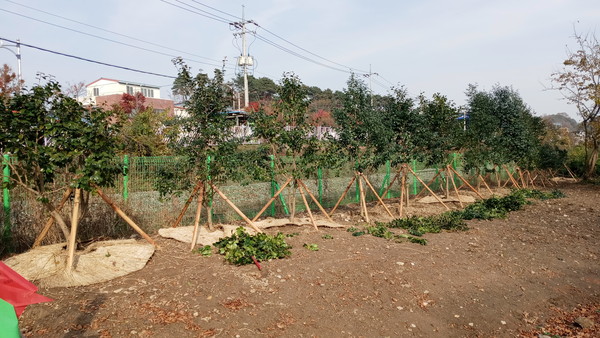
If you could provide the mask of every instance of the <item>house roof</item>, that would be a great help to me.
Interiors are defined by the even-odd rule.
[[[88,87],[102,80],[114,82],[127,85],[130,85],[142,87],[156,89],[160,89],[160,87],[159,86],[151,85],[140,83],[128,81],[119,80],[106,78],[100,78],[96,80],[85,86]]]

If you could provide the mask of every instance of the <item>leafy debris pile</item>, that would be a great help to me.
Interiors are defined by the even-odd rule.
[[[263,261],[271,259],[278,259],[287,257],[291,255],[290,247],[285,241],[285,236],[282,232],[274,236],[263,233],[259,233],[255,235],[248,234],[243,227],[238,227],[235,233],[228,237],[223,238],[213,245],[219,249],[219,254],[224,255],[226,260],[232,264],[239,265],[254,264],[253,257],[258,261]]]

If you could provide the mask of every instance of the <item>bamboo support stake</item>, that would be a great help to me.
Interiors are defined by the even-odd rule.
[[[242,217],[245,222],[249,225],[256,231],[260,233],[264,232],[258,228],[243,212],[220,191],[213,183],[209,183],[212,188],[239,216]]]
[[[441,175],[442,171],[441,171],[434,175],[433,177],[426,185],[428,186],[433,183],[436,178]],[[425,186],[415,197],[416,198],[420,197],[421,194],[426,190]]]
[[[350,182],[337,202],[331,211],[330,210],[329,216],[331,217],[337,208],[345,197],[347,193],[356,179],[356,176],[354,176],[351,180]]]
[[[450,166],[447,167],[456,174],[459,178],[460,179],[474,192],[481,198],[483,199],[484,198],[470,183],[453,168]]]
[[[406,174],[403,170],[403,173],[401,181],[401,189],[400,187],[401,193],[399,203],[400,203],[399,214],[401,219],[403,216],[403,212],[404,198],[405,192]]]
[[[367,223],[370,223],[368,212],[366,205],[366,198],[364,188],[363,190],[363,185],[360,174],[357,174],[358,178],[359,186],[360,199],[361,205],[361,209]]]
[[[322,206],[315,197],[310,191],[304,183],[303,181],[299,180],[297,180],[297,181],[311,198],[315,204],[316,204],[319,209],[325,216],[329,221],[333,222],[333,221]]]
[[[53,217],[50,217],[45,224],[42,230],[37,237],[32,247],[33,248],[39,246],[48,233],[50,228],[51,228],[55,221]],[[58,211],[59,211],[63,208],[64,204],[68,201],[72,193],[72,189],[71,188],[67,188],[64,193],[60,202],[56,209]]]
[[[482,177],[481,174],[479,176],[481,180],[486,187],[489,192],[489,193],[493,195],[493,192],[490,187],[487,183],[485,179],[485,178]]]
[[[154,240],[147,234],[132,220],[107,196],[104,193],[100,188],[96,186],[95,189],[99,196],[126,222],[148,242],[158,248],[158,246]]]
[[[394,177],[391,181],[387,188],[385,190],[381,195],[382,200],[386,195],[393,184],[397,178],[399,174],[399,172],[397,172]]]
[[[450,208],[442,201],[440,197],[436,194],[426,185],[425,186],[427,189],[434,197],[439,202],[448,210],[450,210]],[[409,166],[408,169],[418,181],[422,184],[424,184],[424,183]]]
[[[199,181],[194,188],[192,192],[187,200],[184,205],[180,213],[175,221],[172,225],[171,227],[177,227],[183,218],[187,210],[193,199],[202,185],[202,181]]]
[[[66,271],[70,271],[73,269],[74,255],[76,248],[77,244],[76,243],[77,231],[79,220],[79,212],[81,200],[81,189],[76,188],[74,194],[74,200],[71,221],[71,227],[70,236],[68,240],[68,254],[66,266]]]
[[[266,210],[270,205],[272,203],[276,200],[278,196],[282,193],[285,188],[292,180],[291,176],[281,187],[273,196],[263,207],[259,212],[252,220],[253,222],[257,220]]]
[[[574,174],[566,164],[567,163],[563,163],[563,165],[567,170],[570,175],[573,179],[576,179],[576,176]]]
[[[387,206],[380,197],[368,179],[364,174],[360,173],[360,175],[363,179],[367,185],[369,187],[376,197],[379,203],[382,204],[387,213],[391,216],[389,217],[394,217],[394,216],[391,212]]]
[[[194,223],[194,227],[191,244],[191,249],[189,250],[193,251],[195,247],[197,241],[199,229],[199,225],[201,217],[202,208],[204,193],[204,184],[202,184],[198,198],[197,206]]]
[[[510,181],[512,182],[515,187],[520,188],[521,188],[512,175],[506,166],[507,165],[503,165],[504,168],[509,177]]]
[[[494,172],[495,174],[497,186],[499,189],[501,186],[500,177],[498,172],[496,171]]]
[[[524,175],[521,169],[519,168],[517,168],[517,171],[519,175],[521,181],[521,185],[524,189],[525,188],[527,187],[527,183],[524,178]]]
[[[410,189],[408,185],[408,182],[405,182],[406,194],[405,192],[406,201],[406,205],[407,209],[409,207],[410,197]],[[407,169],[408,167],[406,164],[405,167],[404,172],[406,177],[408,177],[408,173]]]
[[[302,199],[307,211],[312,224],[316,231],[318,231],[318,227],[317,226],[311,210],[306,198],[305,194],[303,190],[302,185],[297,185]]]
[[[461,208],[465,207],[464,206],[460,197],[459,192],[456,185],[454,181],[454,176],[451,181],[452,181],[452,185],[455,192]]]

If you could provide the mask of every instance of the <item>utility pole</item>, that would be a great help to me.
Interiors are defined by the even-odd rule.
[[[242,31],[238,33],[233,34],[235,35],[239,34],[242,39],[242,55],[238,59],[238,66],[242,67],[243,76],[244,84],[244,108],[248,107],[249,103],[248,78],[248,67],[253,66],[253,60],[252,56],[249,56],[247,47],[246,36],[247,32],[246,28],[246,24],[254,22],[251,20],[246,21],[244,11],[245,7],[246,6],[242,5],[242,18],[241,22],[235,22],[229,24]]]
[[[0,48],[3,48],[8,50],[13,53],[16,57],[17,59],[17,77],[18,81],[17,88],[20,93],[21,89],[22,81],[21,58],[20,45],[20,39],[17,39],[15,45],[9,45],[5,44],[1,39],[0,42]],[[7,47],[16,47],[16,52],[9,48]]]
[[[372,81],[371,79],[373,75],[380,75],[377,73],[373,73],[371,69],[371,63],[369,66],[369,72],[370,73],[362,75],[369,78],[369,88],[371,105],[372,107],[374,103],[373,100]]]

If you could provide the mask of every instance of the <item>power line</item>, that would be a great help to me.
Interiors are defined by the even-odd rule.
[[[303,48],[296,44],[278,35],[262,26],[257,23],[253,23],[258,27],[261,28],[265,31],[274,36],[303,51],[312,55],[318,58],[336,65],[341,67],[350,69],[352,72],[369,73],[368,71],[361,70],[352,68],[334,61],[328,59],[318,55],[304,48]]]
[[[170,5],[198,15],[223,23],[229,24],[230,23],[227,19],[221,18],[217,16],[211,15],[202,14],[201,12],[195,11],[181,6],[164,0],[160,0],[160,1]],[[184,4],[195,9],[200,10],[195,7],[184,3],[182,4]],[[183,2],[176,0],[177,1],[181,3]],[[207,11],[199,10],[203,12]]]
[[[205,7],[209,8],[220,13],[228,15],[236,19],[241,20],[242,18],[232,14],[222,11],[218,9],[202,3],[198,1],[194,0],[192,0],[193,2]]]
[[[220,62],[220,60],[213,59],[202,56],[162,45],[149,41],[148,41],[124,34],[106,29],[83,22],[75,20],[59,15],[42,10],[29,6],[21,4],[11,0],[4,0],[7,2],[30,9],[39,12],[62,19],[76,23],[82,25],[103,31],[113,34],[131,39],[136,41],[141,42],[152,45],[158,47],[171,50],[189,55],[200,58],[215,62]]]
[[[134,45],[116,40],[85,32],[46,21],[18,13],[8,10],[0,8],[0,11],[2,11],[25,18],[42,23],[59,28],[71,31],[80,34],[111,42],[137,49],[173,58],[177,57],[179,56],[162,52],[147,48]],[[186,58],[182,58],[185,60],[208,65],[216,67],[220,67],[220,65]]]
[[[69,54],[51,50],[44,48],[20,42],[21,46],[27,47],[54,54],[92,63],[98,64],[110,67],[131,71],[140,73],[162,77],[174,79],[177,77],[168,75],[146,71],[136,69],[128,67],[107,63]],[[7,41],[13,43],[18,43],[15,41],[0,37],[0,41],[1,40]]]

